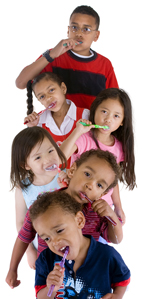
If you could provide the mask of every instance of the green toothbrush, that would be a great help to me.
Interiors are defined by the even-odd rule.
[[[107,126],[102,126],[95,124],[93,124],[95,128],[99,128],[108,129],[110,128]],[[90,124],[86,124],[85,122],[79,122],[84,126],[90,126]]]

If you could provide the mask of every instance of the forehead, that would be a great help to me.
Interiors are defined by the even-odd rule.
[[[85,14],[77,13],[75,13],[71,16],[70,21],[70,25],[74,24],[75,23],[79,25],[85,26],[86,25],[91,27],[95,25],[96,24],[96,20],[93,16]]]
[[[101,107],[105,107],[105,105],[107,109],[108,107],[108,109],[116,111],[119,110],[122,112],[124,112],[124,107],[122,103],[121,103],[119,99],[113,98],[115,99],[111,98],[109,98],[105,100],[98,106]]]
[[[30,157],[34,155],[35,154],[40,151],[40,152],[46,148],[44,147],[48,148],[52,146],[53,146],[49,139],[46,137],[44,137],[43,141],[39,141],[33,148],[31,151],[30,156]]]
[[[74,220],[75,219],[75,215],[64,210],[62,207],[58,206],[51,206],[53,207],[49,207],[44,214],[38,216],[33,222],[33,224],[35,228],[39,235],[43,234],[46,230],[51,231],[56,229],[61,226],[61,225],[66,223],[67,224]]]
[[[43,79],[40,80],[40,81],[36,83],[33,89],[36,95],[37,94],[40,92],[43,92],[51,86],[54,85],[58,85],[56,82],[50,79],[43,78]]]
[[[108,173],[111,181],[110,183],[112,183],[112,179],[113,180],[115,175],[113,170],[108,162],[104,159],[98,158],[97,156],[93,156],[91,157],[90,157],[83,163],[78,167],[78,173],[83,170],[87,170],[92,172],[96,177],[97,174],[97,177],[103,179],[107,180],[108,175]],[[107,172],[107,176],[106,174]]]

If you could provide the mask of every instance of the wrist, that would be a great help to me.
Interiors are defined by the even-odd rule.
[[[42,55],[42,56],[46,58],[46,60],[50,63],[54,61],[54,59],[51,55],[53,54],[50,55],[50,50],[45,51]]]

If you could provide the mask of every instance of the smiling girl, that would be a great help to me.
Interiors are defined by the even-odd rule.
[[[72,154],[71,160],[71,164],[84,152],[92,148],[99,148],[105,151],[107,150],[114,154],[116,158],[117,162],[121,164],[122,172],[121,181],[125,183],[127,187],[131,190],[136,186],[134,166],[135,162],[134,155],[134,140],[132,122],[132,113],[131,102],[129,97],[125,91],[115,88],[113,88],[102,91],[91,105],[89,121],[85,121],[89,124],[97,124],[103,126],[107,126],[110,128],[106,130],[102,129],[95,129],[92,125],[88,126],[84,126],[78,121],[76,128],[66,141],[61,145],[61,149],[64,153],[68,159]],[[125,215],[122,209],[119,193],[118,184],[114,189],[110,190],[108,194],[102,197],[104,199],[111,205],[114,204],[116,214],[121,218],[123,223],[125,223]]]

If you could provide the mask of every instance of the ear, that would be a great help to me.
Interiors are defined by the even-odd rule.
[[[30,170],[31,169],[26,163],[23,167],[22,165],[21,167],[27,169],[25,170]]]
[[[68,177],[71,178],[73,177],[75,172],[77,168],[75,161],[71,166],[69,170],[68,168]]]
[[[98,40],[98,39],[100,35],[100,31],[95,31],[94,43],[95,42]]]
[[[85,219],[84,214],[80,211],[78,212],[77,213],[75,217],[76,219],[77,226],[79,229],[83,229],[83,228],[85,225]]]
[[[64,82],[61,83],[61,88],[64,94],[66,94],[67,90],[67,88]]]
[[[68,25],[67,36],[69,39],[69,27]]]

